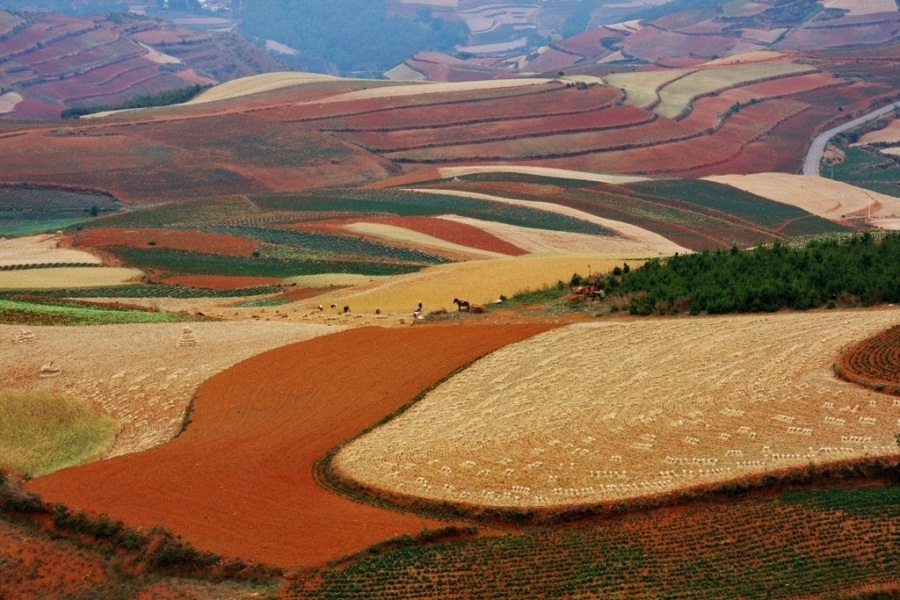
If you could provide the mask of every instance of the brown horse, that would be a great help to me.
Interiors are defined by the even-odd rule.
[[[464,310],[469,311],[471,306],[470,302],[465,300],[461,300],[456,298],[452,301],[458,306],[458,311]]]

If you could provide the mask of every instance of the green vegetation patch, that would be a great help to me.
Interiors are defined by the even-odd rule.
[[[154,284],[145,285],[141,284],[92,288],[83,288],[68,290],[57,289],[53,290],[39,290],[23,292],[0,292],[0,298],[6,297],[13,300],[24,295],[34,299],[49,298],[220,298],[253,296],[277,293],[282,290],[281,286],[275,285],[259,286],[227,290],[217,290],[174,285]]]
[[[630,313],[640,314],[684,312],[717,314],[737,312],[775,311],[781,308],[807,309],[844,303],[869,305],[900,301],[900,233],[889,233],[876,240],[870,233],[859,235],[810,240],[804,248],[793,248],[780,244],[743,251],[734,248],[730,251],[705,252],[650,260],[641,267],[619,276],[609,275],[604,283],[607,291],[629,299]]]
[[[81,106],[68,108],[62,111],[60,115],[62,119],[72,119],[91,114],[107,111],[166,106],[187,102],[213,85],[196,85],[164,91],[156,94],[140,95],[119,105]]]
[[[0,466],[31,476],[43,475],[65,467],[84,463],[101,455],[112,444],[120,424],[113,419],[97,412],[88,401],[55,394],[44,390],[30,392],[6,390],[0,392]]]
[[[323,260],[285,260],[262,258],[251,258],[204,254],[157,248],[151,249],[117,247],[109,249],[132,265],[144,270],[153,269],[169,273],[264,277],[277,277],[281,278],[328,273],[352,273],[366,275],[394,275],[417,271],[421,267],[414,265],[379,262]]]
[[[629,184],[625,186],[640,193],[674,200],[722,212],[792,236],[846,231],[846,228],[796,207],[773,201],[733,187],[705,180],[656,180]]]
[[[0,186],[0,236],[13,236],[62,229],[88,221],[98,216],[116,213],[123,210],[123,206],[112,197],[100,194],[33,187]]]
[[[845,153],[844,161],[834,166],[833,170],[825,165],[821,169],[822,175],[860,187],[896,197],[900,197],[900,157],[889,156],[881,153],[875,148],[867,147],[854,147],[846,146],[841,148]]]
[[[146,229],[198,225],[224,222],[256,215],[260,212],[255,205],[243,197],[230,197],[210,200],[175,202],[141,208],[130,212],[107,217],[85,224],[84,227],[137,228]]]
[[[900,486],[894,486],[885,488],[873,487],[851,488],[839,488],[823,490],[788,492],[781,494],[782,502],[811,506],[823,510],[841,511],[866,517],[892,519],[900,519]]]
[[[86,325],[140,323],[151,323],[192,321],[197,319],[186,315],[160,312],[153,312],[131,309],[119,309],[81,305],[57,301],[53,303],[4,299],[0,298],[0,323],[28,325]]]
[[[687,506],[661,520],[659,511],[635,512],[616,519],[534,529],[498,536],[489,535],[432,545],[409,546],[383,552],[362,553],[343,564],[326,568],[291,586],[296,598],[351,598],[384,599],[441,598],[774,598],[816,597],[892,582],[900,565],[896,544],[897,513],[891,509],[879,514],[848,513],[861,501],[854,495],[861,492],[872,506],[897,504],[896,488],[875,488],[835,495],[829,490],[805,492],[789,499],[769,498]],[[819,506],[830,497],[828,510]]]
[[[365,190],[355,191],[340,190],[332,192],[322,192],[311,196],[288,195],[266,195],[253,197],[254,204],[265,210],[280,211],[344,212],[367,214],[387,214],[405,216],[432,216],[450,214],[530,228],[608,236],[615,235],[612,231],[601,226],[572,217],[533,208],[461,196],[394,190]]]

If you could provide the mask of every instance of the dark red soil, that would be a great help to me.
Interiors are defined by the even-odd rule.
[[[41,494],[45,500],[94,513],[105,513],[132,526],[147,527],[160,524],[201,549],[255,561],[286,566],[314,565],[354,552],[392,536],[415,533],[442,525],[429,519],[376,508],[325,491],[312,479],[313,466],[326,452],[404,404],[454,370],[491,351],[546,330],[553,326],[539,324],[515,326],[420,326],[403,329],[356,329],[273,350],[241,363],[205,382],[196,394],[191,425],[183,435],[158,448],[60,471],[28,482],[27,490]]]

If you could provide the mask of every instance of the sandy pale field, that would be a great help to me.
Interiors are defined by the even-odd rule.
[[[68,289],[113,286],[137,281],[142,275],[142,270],[118,267],[55,267],[18,270],[0,271],[0,290],[58,289]]]
[[[0,266],[27,265],[63,263],[73,264],[77,263],[82,264],[86,263],[100,265],[103,260],[85,251],[59,247],[63,239],[56,235],[41,234],[32,236],[20,237],[9,239],[0,239]]]
[[[45,389],[91,400],[106,413],[122,423],[122,428],[108,455],[113,456],[147,449],[170,440],[181,428],[187,406],[199,385],[216,373],[240,361],[270,349],[336,331],[333,327],[284,323],[249,322],[191,323],[189,335],[185,335],[184,324],[154,324],[65,327],[48,326],[29,328],[35,339],[30,342],[22,341],[22,326],[0,325],[0,388],[26,390]],[[60,374],[54,377],[41,377],[41,367],[52,362],[60,368]],[[185,342],[185,337],[194,339],[194,346]]]
[[[900,322],[900,309],[870,311],[802,313],[730,317],[601,322],[568,326],[499,350],[437,387],[413,408],[343,448],[334,462],[339,472],[372,488],[431,500],[502,507],[548,507],[616,501],[842,459],[898,455],[894,435],[900,426],[900,399],[837,379],[831,368],[843,348]]]
[[[648,178],[639,176],[620,175],[596,173],[546,167],[536,167],[509,165],[489,165],[483,166],[445,167],[439,169],[440,177],[446,179],[481,173],[518,173],[537,176],[589,181],[616,184],[625,184],[649,180]]]
[[[816,177],[779,173],[762,173],[749,175],[728,175],[707,177],[708,180],[738,188],[771,200],[795,206],[818,216],[837,222],[850,218],[866,218],[870,213],[873,225],[878,226],[879,219],[900,216],[900,199],[822,177]]]

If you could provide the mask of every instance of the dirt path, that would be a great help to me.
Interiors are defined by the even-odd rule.
[[[400,329],[360,328],[284,347],[251,358],[208,380],[197,393],[191,427],[185,434],[162,447],[58,472],[29,482],[28,489],[49,500],[93,512],[106,513],[133,526],[148,527],[160,523],[200,548],[250,560],[286,566],[311,566],[364,548],[380,540],[405,533],[414,534],[440,525],[414,515],[396,513],[357,503],[323,490],[312,480],[312,464],[336,444],[369,426],[460,366],[494,350],[551,328],[547,325],[485,326],[419,326]]]

